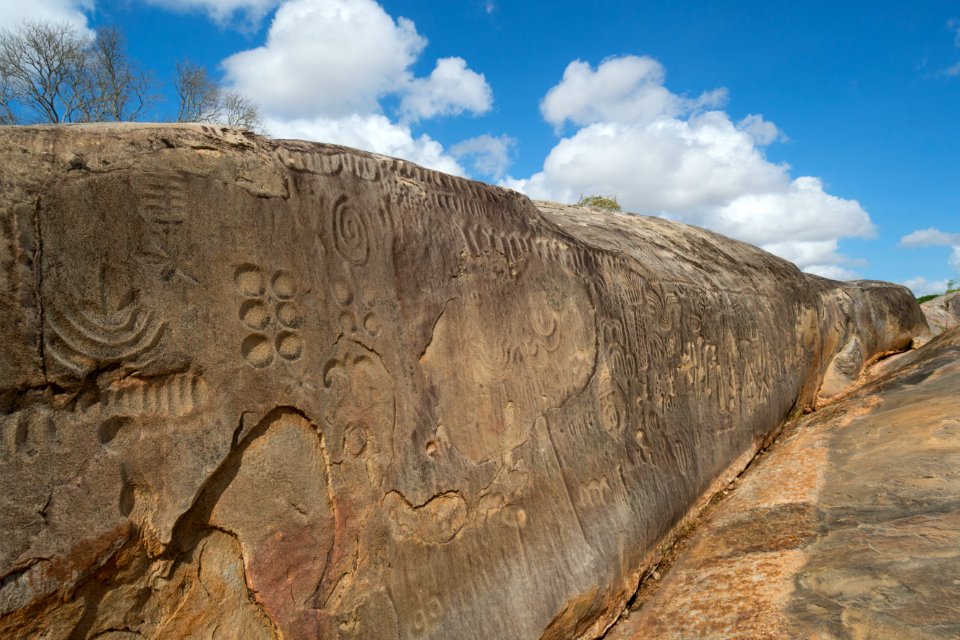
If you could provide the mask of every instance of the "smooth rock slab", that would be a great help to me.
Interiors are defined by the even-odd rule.
[[[634,638],[957,638],[960,632],[960,335],[955,329],[899,361],[899,369],[874,382],[850,398],[802,420],[749,471],[691,540],[654,595],[606,636],[615,640]]]
[[[269,140],[230,129],[196,125],[0,128],[0,206],[3,303],[0,317],[0,635],[47,638],[200,636],[315,638],[564,638],[597,636],[616,618],[661,541],[719,484],[738,471],[788,415],[815,404],[827,372],[840,372],[829,392],[840,393],[875,353],[906,348],[926,324],[908,291],[892,285],[843,284],[806,277],[790,264],[744,243],[668,221],[534,203],[514,192],[429,171],[403,161],[332,146]]]

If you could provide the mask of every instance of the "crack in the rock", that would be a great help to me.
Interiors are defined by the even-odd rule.
[[[41,208],[41,200],[38,196],[35,202],[34,211],[34,235],[36,244],[33,259],[37,313],[36,317],[37,327],[37,348],[40,360],[42,375],[44,382],[49,384],[46,360],[44,339],[45,325],[45,314],[43,298],[43,243],[42,226],[40,222]]]
[[[431,328],[430,336],[420,353],[418,357],[418,362],[422,362],[422,361],[433,342],[435,335],[436,329],[440,321],[443,317],[450,302],[458,299],[455,297],[451,297],[444,302],[439,313],[436,318]]]

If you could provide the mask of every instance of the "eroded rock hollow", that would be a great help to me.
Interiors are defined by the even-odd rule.
[[[514,192],[430,171],[406,162],[339,147],[266,139],[226,129],[190,125],[0,128],[3,292],[0,362],[0,635],[7,637],[143,637],[330,638],[586,638],[599,636],[618,616],[661,541],[727,477],[738,472],[789,415],[843,394],[872,357],[908,347],[927,325],[908,290],[880,283],[843,284],[805,276],[790,264],[744,243],[664,220],[535,203]]]

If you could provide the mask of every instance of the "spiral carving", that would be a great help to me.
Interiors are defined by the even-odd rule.
[[[334,245],[337,252],[349,262],[357,266],[365,264],[368,258],[370,247],[369,233],[366,220],[359,213],[349,202],[348,196],[341,196],[334,204],[332,220]]]

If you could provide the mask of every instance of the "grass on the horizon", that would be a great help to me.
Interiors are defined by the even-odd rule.
[[[917,300],[918,304],[923,304],[923,303],[951,293],[960,292],[960,288],[957,287],[958,283],[952,279],[948,279],[945,293],[941,294],[930,294],[918,297]]]

